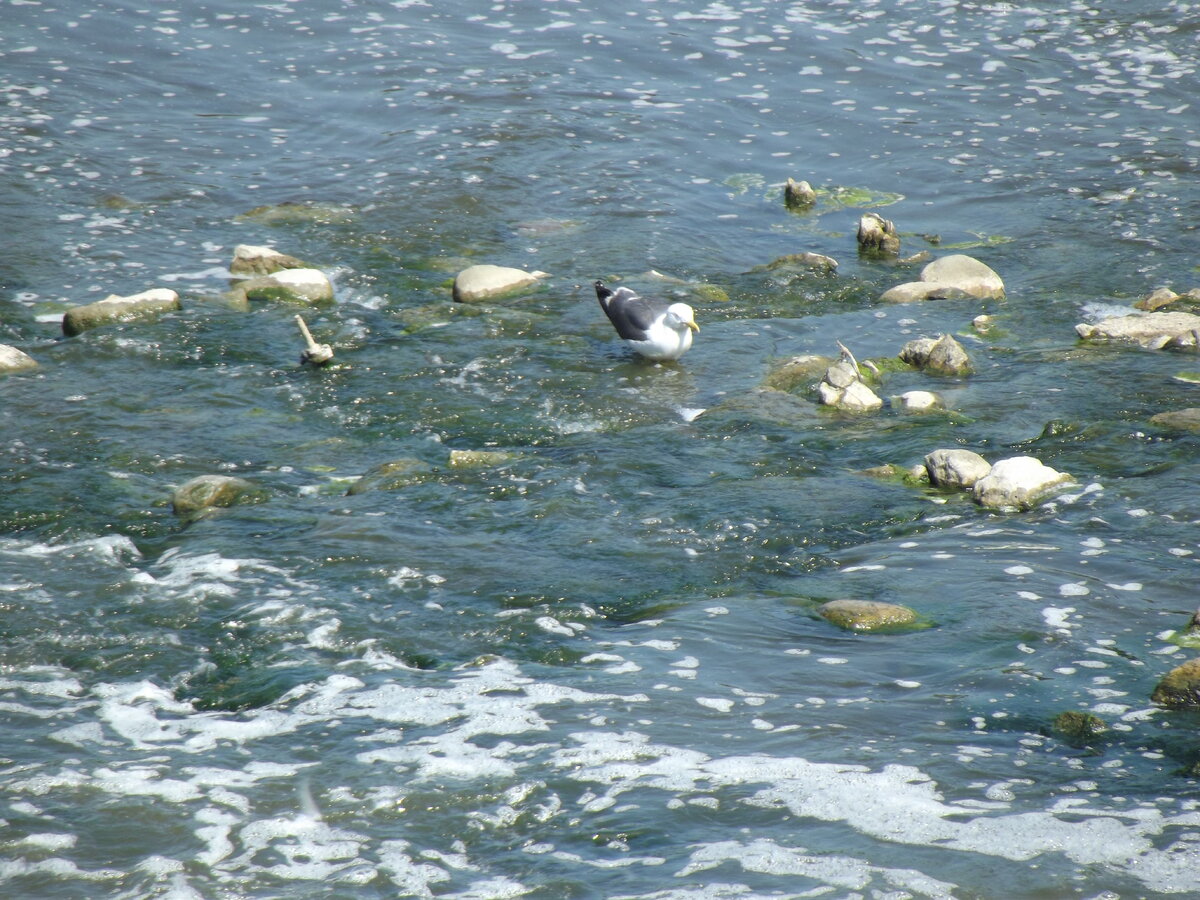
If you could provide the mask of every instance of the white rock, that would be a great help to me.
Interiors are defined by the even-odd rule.
[[[230,266],[231,273],[237,275],[260,275],[269,274],[283,269],[303,268],[305,264],[295,258],[267,246],[242,244],[235,247],[233,259]]]
[[[944,408],[944,403],[938,395],[932,392],[920,390],[912,390],[899,395],[892,398],[893,406],[909,411],[923,411]]]
[[[248,279],[237,284],[234,290],[251,300],[282,300],[290,302],[304,302],[319,305],[331,303],[334,298],[333,286],[327,275],[320,270],[312,268],[291,268]]]
[[[938,486],[955,488],[970,489],[993,468],[982,456],[971,451],[959,448],[936,450],[926,455],[924,462],[931,483]]]
[[[847,360],[840,360],[828,368],[818,388],[818,397],[821,404],[854,411],[866,411],[880,408],[884,402],[873,390],[861,381],[852,364]]]
[[[994,464],[988,474],[975,482],[973,490],[974,500],[985,506],[995,508],[1010,507],[1020,509],[1028,509],[1055,487],[1072,481],[1071,476],[1048,467],[1034,457],[1020,456],[1001,460]]]
[[[0,345],[0,373],[19,371],[37,367],[38,363],[22,351],[9,345]]]
[[[540,271],[528,272],[521,269],[485,264],[468,267],[456,276],[453,287],[453,299],[458,302],[474,302],[501,297],[529,288],[548,274]]]
[[[1096,324],[1081,323],[1075,326],[1077,334],[1083,339],[1097,341],[1119,341],[1133,343],[1152,349],[1160,349],[1169,342],[1187,335],[1194,330],[1200,329],[1200,316],[1184,312],[1152,312],[1126,315],[1107,318]]]
[[[985,264],[969,256],[961,254],[953,254],[935,260],[924,267],[921,273],[921,281],[931,282],[953,286],[978,299],[1002,299],[1005,295],[1004,285],[998,274]]]
[[[882,294],[879,299],[883,302],[905,303],[933,299],[964,299],[971,296],[964,291],[951,285],[932,282],[917,281],[899,284],[889,289]]]

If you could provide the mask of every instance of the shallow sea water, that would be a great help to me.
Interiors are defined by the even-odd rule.
[[[1196,3],[734,2],[203,2],[174,6],[17,1],[0,4],[0,207],[7,221],[0,339],[35,356],[39,369],[0,380],[0,708],[0,894],[25,898],[437,897],[458,898],[1113,898],[1190,896],[1200,891],[1200,808],[1195,715],[1157,711],[1147,699],[1160,676],[1196,653],[1170,639],[1197,606],[1197,437],[1153,428],[1152,414],[1198,404],[1188,356],[1077,345],[1073,328],[1156,289],[1197,287],[1194,212],[1200,199]],[[890,375],[884,391],[939,390],[953,415],[845,417],[818,411],[803,384],[787,397],[754,391],[779,359],[849,345],[859,358],[894,356],[909,338],[955,332],[977,365],[969,380]],[[1071,491],[1016,515],[859,473],[954,445],[996,458],[1028,452],[1077,478]],[[336,279],[337,305],[304,315],[340,363],[325,372],[299,368],[295,309],[260,304],[241,314],[217,302],[236,244],[268,244],[321,266]],[[907,252],[970,252],[1004,277],[1007,300],[882,306],[877,296],[914,270],[856,257],[854,226],[869,208],[897,221]],[[703,331],[677,366],[636,361],[617,343],[588,286],[599,277],[691,301]],[[182,312],[63,340],[58,320],[68,306],[157,286],[181,292]],[[474,261],[548,271],[543,289],[497,306],[453,308],[446,282]],[[248,477],[270,496],[184,525],[169,510],[173,487],[211,471]],[[909,604],[932,628],[865,637],[837,631],[814,610],[843,595]],[[437,466],[437,477],[398,490],[344,493],[371,466],[406,456]],[[1086,746],[1071,746],[1050,725],[1066,709],[1095,712],[1111,729]],[[835,277],[755,268],[803,250],[839,259]],[[809,179],[823,194],[814,212],[790,214],[781,201],[785,178]],[[508,450],[503,465],[450,469],[449,449]],[[322,221],[244,215],[290,202],[330,208]],[[968,325],[986,311],[999,329],[983,340]],[[688,291],[703,282],[725,290],[728,301]]]

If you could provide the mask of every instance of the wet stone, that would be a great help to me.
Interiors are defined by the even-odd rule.
[[[242,502],[262,500],[265,494],[249,482],[237,477],[210,474],[196,477],[179,486],[172,495],[172,505],[175,515],[188,520],[197,518],[210,509],[228,507]]]
[[[35,360],[20,350],[9,345],[0,345],[0,374],[15,372],[36,368],[38,364]]]
[[[931,484],[936,486],[960,489],[970,489],[991,470],[991,466],[981,455],[965,449],[953,448],[936,450],[926,455],[924,462]]]
[[[917,624],[919,617],[915,611],[905,606],[879,601],[852,599],[838,599],[821,605],[816,612],[832,624],[847,630],[859,632],[868,632],[892,629]]]
[[[230,266],[230,272],[235,275],[249,275],[254,276],[269,275],[284,269],[309,268],[307,264],[300,260],[266,246],[246,245],[238,245],[234,251],[234,256]]]
[[[1037,504],[1055,489],[1072,481],[1071,476],[1048,467],[1034,457],[1020,456],[997,461],[985,476],[979,479],[973,486],[973,498],[984,507],[1028,509]]]
[[[158,288],[131,295],[123,296],[111,295],[99,301],[67,310],[63,318],[62,327],[65,335],[74,336],[93,328],[108,324],[129,322],[157,317],[163,313],[180,309],[181,305],[178,294],[171,289]]]
[[[1151,694],[1151,702],[1169,708],[1200,708],[1200,657],[1186,662],[1169,671],[1159,682]]]
[[[465,303],[478,302],[504,298],[524,291],[536,285],[547,274],[542,272],[528,272],[520,269],[486,264],[470,266],[457,274],[453,286],[453,298],[456,302]]]
[[[236,285],[233,291],[251,301],[297,303],[321,306],[331,304],[334,299],[333,287],[329,278],[320,270],[308,268],[281,270],[271,274],[248,279]]]
[[[434,473],[433,467],[421,460],[413,458],[401,458],[378,465],[369,470],[347,490],[347,495],[356,495],[372,491],[387,491],[396,490],[428,480]]]

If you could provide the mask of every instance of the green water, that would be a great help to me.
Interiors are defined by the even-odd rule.
[[[8,215],[0,336],[40,364],[0,380],[0,547],[2,774],[0,893],[15,897],[458,897],[462,898],[1159,897],[1195,892],[1194,715],[1151,706],[1153,685],[1196,651],[1172,638],[1195,609],[1197,436],[1152,425],[1153,414],[1198,405],[1190,355],[1080,344],[1073,326],[1128,307],[1158,286],[1195,287],[1189,211],[1196,200],[1194,5],[1131,3],[1104,15],[1080,5],[828,4],[341,4],[207,4],[181,11],[9,5],[1,82],[10,134],[0,149],[0,205]],[[977,371],[959,380],[890,370],[879,393],[937,390],[947,412],[842,415],[815,405],[815,376],[763,392],[782,360],[805,354],[892,359],[909,339],[944,333],[961,340]],[[943,447],[1035,457],[1076,479],[1067,491],[1024,513],[985,511],[963,496],[863,474],[886,462],[906,469]],[[920,269],[857,256],[857,217],[869,208],[897,221],[905,253],[971,253],[1005,279],[1006,300],[880,305],[878,295]],[[621,346],[593,297],[597,277],[693,304],[702,332],[678,364],[650,365]],[[267,243],[332,275],[337,303],[325,309],[221,303],[234,246]],[[64,339],[58,322],[66,307],[156,286],[180,292],[181,311]],[[452,304],[448,283],[473,262],[548,271],[539,288],[496,304]],[[909,605],[927,627],[876,635],[842,632],[816,611],[840,596]],[[170,507],[173,489],[204,473],[240,476],[263,498],[185,523]],[[418,459],[428,472],[395,490],[347,491],[378,465]],[[337,358],[326,370],[299,366],[298,310]],[[1063,710],[1096,714],[1109,730],[1076,744],[1052,728]],[[808,178],[822,193],[813,212],[789,213],[781,198],[786,177]],[[764,266],[806,250],[838,259],[836,275]],[[452,450],[505,453],[480,466],[451,466]],[[986,336],[970,327],[982,312],[996,319]]]

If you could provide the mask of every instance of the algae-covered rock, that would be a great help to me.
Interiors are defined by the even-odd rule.
[[[879,601],[852,599],[839,599],[822,604],[816,612],[837,627],[856,632],[868,632],[900,628],[917,624],[920,618],[915,611],[905,606]]]
[[[310,268],[307,264],[300,260],[269,247],[243,244],[235,247],[233,260],[230,265],[230,272],[235,275],[258,276],[271,274],[286,269]]]
[[[1134,304],[1134,308],[1145,311],[1154,311],[1170,305],[1180,300],[1182,296],[1165,286],[1157,289]]]
[[[857,234],[857,241],[861,251],[883,255],[896,255],[900,248],[900,240],[893,222],[885,219],[876,213],[870,212],[862,215],[859,220]]]
[[[513,295],[529,289],[547,275],[543,272],[529,272],[515,268],[482,264],[472,266],[458,273],[453,283],[452,296],[456,302],[467,303],[498,299]]]
[[[1150,696],[1153,703],[1169,708],[1191,708],[1200,707],[1200,657],[1186,662],[1174,668],[1161,679]]]
[[[1027,509],[1032,507],[1056,488],[1073,481],[1071,476],[1048,467],[1035,458],[1027,455],[1001,460],[994,464],[988,474],[976,481],[973,488],[973,498],[981,505],[992,508],[1006,508]]]
[[[68,309],[63,318],[62,327],[65,335],[74,336],[92,328],[116,322],[126,322],[157,317],[163,313],[180,309],[181,305],[178,294],[171,289],[157,288],[126,296],[110,295],[102,300]]]
[[[1155,425],[1173,430],[1184,431],[1200,431],[1200,408],[1187,408],[1183,409],[1163,412],[1150,417],[1150,422]]]
[[[775,259],[763,266],[755,267],[754,271],[773,271],[785,269],[803,269],[822,274],[831,274],[835,273],[839,265],[837,261],[831,257],[813,252],[801,252],[786,255]]]
[[[1101,718],[1091,713],[1071,710],[1058,714],[1053,721],[1052,726],[1054,731],[1072,744],[1083,744],[1097,736],[1109,730],[1108,724]]]
[[[795,356],[781,360],[773,364],[761,383],[763,387],[786,391],[790,391],[804,382],[818,379],[833,361],[828,357],[808,354]]]
[[[211,508],[222,508],[245,502],[258,502],[265,498],[265,493],[244,479],[230,476],[208,474],[196,477],[179,486],[172,495],[172,507],[175,514],[184,519],[195,519]]]
[[[38,364],[35,360],[17,348],[7,345],[0,344],[0,374],[3,374],[36,368]]]
[[[279,204],[257,207],[235,217],[236,222],[251,222],[264,225],[297,224],[334,224],[350,222],[355,214],[352,209],[343,206],[286,201]]]
[[[253,301],[299,303],[318,306],[331,304],[334,299],[333,287],[329,278],[320,270],[309,268],[295,268],[281,270],[271,274],[248,279],[237,284],[233,290]]]
[[[428,480],[434,473],[433,467],[421,460],[413,458],[401,458],[375,466],[369,470],[347,490],[347,495],[356,495],[372,491],[391,491]]]
[[[455,468],[481,467],[496,466],[515,459],[515,454],[505,451],[483,450],[471,450],[451,449],[449,455],[448,465]]]
[[[784,200],[787,208],[793,210],[804,210],[809,209],[816,203],[816,192],[808,182],[803,180],[798,182],[789,176],[784,187]]]

